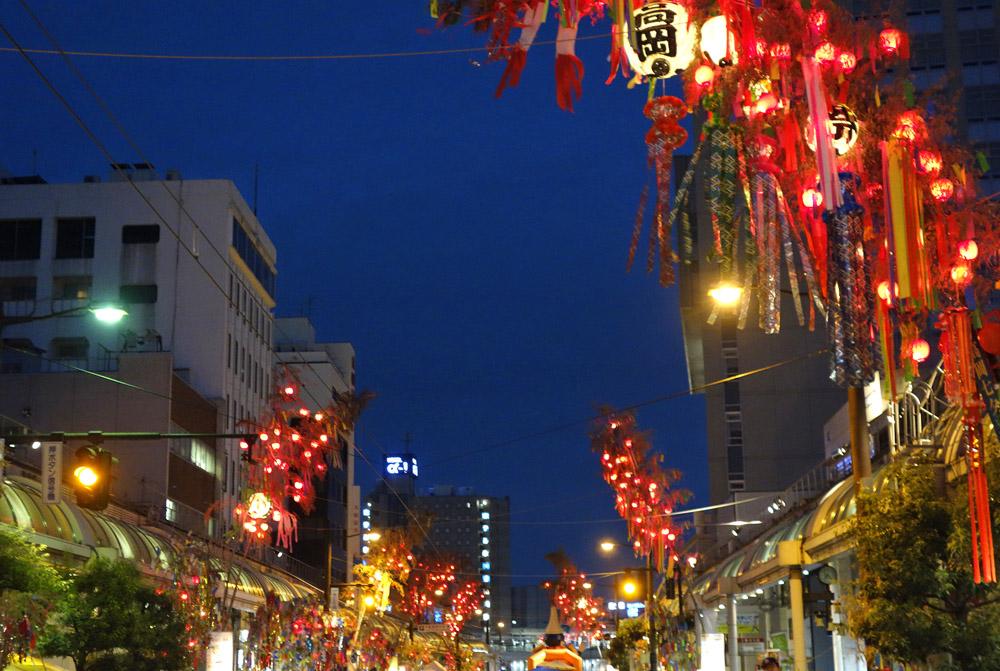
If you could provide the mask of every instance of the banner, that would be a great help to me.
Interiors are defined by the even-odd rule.
[[[61,502],[62,482],[62,460],[63,444],[59,442],[44,442],[42,446],[42,470],[43,502],[50,504],[57,504]]]

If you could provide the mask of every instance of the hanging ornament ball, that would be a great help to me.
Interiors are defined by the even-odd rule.
[[[978,330],[977,339],[983,350],[992,355],[1000,355],[1000,311],[995,310],[985,315],[982,328]]]
[[[964,259],[968,261],[975,260],[978,256],[979,251],[978,249],[978,245],[975,240],[970,238],[960,243],[958,247],[959,255]]]
[[[931,182],[930,187],[931,194],[936,201],[940,203],[948,201],[954,195],[954,184],[948,178],[937,178]]]
[[[969,266],[963,263],[955,265],[951,270],[950,274],[952,281],[957,285],[961,286],[969,282],[972,276],[972,272]]]
[[[694,77],[696,83],[703,88],[708,88],[713,83],[715,76],[714,68],[708,65],[701,65],[695,70]]]
[[[829,42],[824,42],[817,47],[814,55],[816,60],[822,64],[825,65],[831,64],[836,58],[836,50],[833,44]]]
[[[918,338],[912,342],[911,351],[911,357],[915,362],[920,363],[926,361],[930,354],[930,346],[928,342],[922,338]]]
[[[808,208],[817,208],[821,206],[823,202],[823,198],[822,194],[818,189],[810,187],[805,189],[802,193],[801,198],[803,205]]]
[[[917,155],[917,161],[919,170],[924,174],[935,177],[939,174],[943,166],[941,155],[937,152],[930,150],[920,150]]]
[[[903,36],[901,31],[895,28],[889,28],[882,30],[879,36],[879,49],[886,55],[891,56],[897,54],[901,47]]]
[[[256,492],[251,496],[247,506],[247,515],[254,519],[262,519],[266,517],[271,510],[271,502],[268,496],[262,492]]]
[[[852,73],[857,64],[857,59],[853,53],[844,51],[840,53],[838,57],[840,68],[844,73]]]

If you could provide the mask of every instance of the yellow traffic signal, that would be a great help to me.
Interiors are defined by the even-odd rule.
[[[115,460],[111,453],[96,446],[86,446],[78,449],[75,454],[75,462],[72,485],[76,495],[77,504],[81,507],[93,510],[102,510],[107,507],[110,499],[110,491],[112,466]]]
[[[73,475],[77,482],[84,487],[91,488],[96,484],[99,478],[95,470],[88,466],[78,466],[74,471]]]
[[[630,597],[636,595],[638,591],[638,585],[634,580],[628,579],[623,581],[621,585],[622,592],[625,596]]]

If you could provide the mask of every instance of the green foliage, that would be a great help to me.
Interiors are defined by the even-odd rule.
[[[136,566],[129,562],[94,559],[71,578],[69,588],[58,604],[55,616],[42,637],[39,648],[47,656],[72,657],[78,671],[97,669],[112,671],[180,671],[190,665],[183,619],[173,608],[168,596],[157,594],[144,584]]]
[[[25,616],[36,631],[43,625],[49,607],[62,588],[62,582],[40,546],[30,543],[23,532],[12,528],[0,527],[0,625],[6,628],[6,634],[0,636],[0,669],[6,668],[14,656],[23,656],[29,652],[30,641],[20,637],[19,624]]]
[[[967,491],[963,482],[945,497],[933,462],[920,457],[901,460],[889,467],[888,480],[880,492],[861,494],[858,515],[853,519],[851,531],[857,559],[858,577],[849,600],[849,624],[854,634],[864,639],[867,645],[898,661],[921,664],[933,655],[950,655],[957,669],[1000,670],[1000,591],[994,587],[976,586],[972,582]],[[995,487],[1000,477],[1000,469],[994,467],[988,477]],[[994,529],[997,510],[994,505]]]
[[[644,638],[647,634],[647,623],[645,617],[619,620],[615,637],[611,640],[608,651],[608,662],[619,671],[630,671],[630,659],[638,652],[648,649]]]

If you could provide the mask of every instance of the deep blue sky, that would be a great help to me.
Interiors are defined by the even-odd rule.
[[[254,163],[260,163],[260,217],[278,249],[280,315],[300,314],[308,296],[321,339],[353,341],[358,353],[359,385],[379,393],[364,419],[358,445],[371,457],[401,448],[404,434],[411,431],[425,484],[463,484],[512,499],[514,573],[528,575],[549,572],[544,553],[562,546],[585,568],[604,571],[622,563],[599,559],[594,548],[601,537],[624,531],[618,523],[566,524],[615,516],[583,425],[460,460],[462,452],[589,416],[598,403],[629,404],[687,387],[676,290],[664,290],[642,272],[624,273],[625,254],[641,185],[652,178],[645,163],[643,92],[605,84],[607,40],[577,45],[587,68],[583,98],[572,115],[555,107],[552,45],[532,49],[521,86],[493,100],[502,65],[485,63],[482,54],[294,63],[225,63],[74,59],[159,169],[178,167],[186,178],[230,178],[251,199]],[[384,2],[91,2],[73,11],[67,3],[34,1],[33,7],[66,49],[187,54],[298,54],[390,52],[480,46],[484,38],[464,27],[435,32],[423,0]],[[4,81],[0,165],[19,175],[36,170],[51,182],[80,180],[84,174],[107,174],[106,162],[19,56],[0,53],[0,80]],[[706,491],[703,401],[697,397],[648,407],[638,417],[702,504]],[[35,58],[121,161],[139,161],[57,55]],[[0,18],[26,47],[50,46],[14,0],[2,0]],[[553,39],[556,25],[552,16],[538,39]],[[375,478],[362,462],[357,473],[365,485]],[[608,28],[583,26],[581,35]]]

